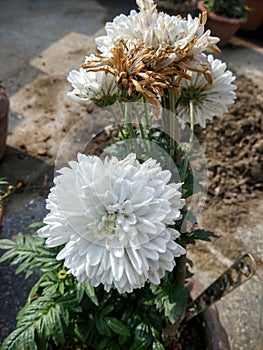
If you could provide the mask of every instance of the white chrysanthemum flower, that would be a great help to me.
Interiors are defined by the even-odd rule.
[[[106,56],[111,55],[111,50],[118,41],[122,40],[138,44],[143,42],[146,48],[152,46],[157,49],[161,46],[165,46],[178,47],[183,50],[191,43],[192,47],[189,56],[192,61],[198,53],[205,51],[209,52],[215,50],[215,46],[219,39],[215,37],[210,37],[210,31],[204,32],[204,27],[199,18],[193,18],[189,14],[186,20],[178,16],[171,16],[162,12],[158,13],[156,6],[152,0],[140,1],[136,0],[141,12],[132,10],[128,16],[122,14],[114,18],[113,22],[107,22],[105,26],[106,36],[96,37],[96,42],[100,51]],[[196,42],[192,45],[193,40]]]
[[[112,74],[101,71],[94,72],[92,71],[87,71],[81,67],[80,70],[72,70],[69,74],[67,80],[72,84],[73,90],[67,93],[68,96],[77,101],[84,101],[91,100],[98,103],[101,99],[108,101],[114,100],[117,93],[117,87],[116,83],[115,78]]]
[[[81,282],[90,281],[93,286],[103,285],[108,292],[114,286],[120,293],[130,292],[134,289],[143,287],[146,281],[155,284],[159,284],[166,271],[171,271],[175,265],[174,258],[183,255],[186,251],[174,241],[179,236],[179,232],[168,226],[173,225],[174,221],[180,218],[180,210],[184,204],[179,188],[182,184],[168,183],[172,174],[167,170],[163,171],[154,159],[150,159],[141,164],[136,159],[135,154],[131,154],[121,161],[114,157],[108,158],[104,161],[97,157],[78,154],[78,161],[69,162],[70,167],[64,167],[59,171],[60,175],[55,178],[55,185],[51,190],[47,202],[47,208],[51,211],[44,220],[45,226],[39,230],[39,236],[47,238],[46,244],[49,248],[65,244],[56,259],[63,259],[65,265],[74,276]]]
[[[230,70],[226,70],[226,64],[218,59],[214,59],[212,55],[208,55],[208,61],[211,65],[212,84],[209,84],[205,78],[204,75],[193,72],[189,72],[192,78],[191,80],[183,79],[182,86],[181,96],[177,110],[177,114],[179,119],[183,125],[190,122],[190,101],[192,101],[193,109],[194,122],[204,128],[206,127],[206,120],[211,120],[215,116],[220,116],[228,111],[227,106],[233,104],[236,97],[235,91],[236,87],[232,82],[236,79],[235,78]]]

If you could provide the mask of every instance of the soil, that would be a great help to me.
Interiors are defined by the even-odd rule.
[[[207,202],[205,207],[208,217],[206,221],[212,221],[214,227],[227,227],[229,232],[233,231],[244,222],[248,213],[248,202],[262,197],[263,179],[263,142],[262,138],[263,124],[262,90],[250,80],[243,76],[239,76],[236,80],[237,90],[237,96],[236,103],[229,107],[229,112],[209,123],[206,129],[200,132],[200,139],[205,151],[208,162],[208,178],[209,182]]]

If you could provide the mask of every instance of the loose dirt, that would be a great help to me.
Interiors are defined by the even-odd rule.
[[[209,182],[208,195],[206,206],[206,211],[208,218],[206,222],[210,221],[210,226],[227,228],[228,232],[234,230],[245,220],[248,213],[249,201],[255,202],[262,197],[263,177],[263,141],[262,137],[263,123],[262,90],[250,80],[243,76],[239,76],[236,81],[237,87],[237,96],[236,103],[229,107],[229,112],[221,117],[217,118],[210,122],[205,130],[199,134],[208,162],[208,178]]]

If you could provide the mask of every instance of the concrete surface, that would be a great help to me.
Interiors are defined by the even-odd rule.
[[[27,0],[14,1],[2,0],[0,16],[0,79],[7,90],[11,102],[10,121],[10,130],[15,131],[27,116],[21,115],[15,97],[29,84],[33,84],[40,74],[52,75],[55,71],[62,74],[78,66],[84,57],[76,53],[85,44],[91,48],[93,39],[103,27],[106,20],[110,20],[116,15],[122,12],[127,13],[135,6],[135,1],[111,1],[79,0],[75,1]],[[0,177],[8,175],[11,184],[19,178],[26,179],[29,183],[28,187],[6,201],[6,211],[3,228],[2,237],[10,237],[20,231],[24,231],[26,226],[33,221],[41,220],[46,214],[44,203],[53,173],[53,166],[13,148],[9,142],[6,154],[0,165]],[[262,266],[253,278],[217,303],[223,324],[229,336],[232,350],[246,350],[263,349],[262,339],[263,325],[262,306],[261,308],[263,290],[262,279]],[[14,277],[14,269],[3,263],[0,267],[0,343],[15,326],[15,315],[26,299],[28,290],[35,277],[25,283],[22,276]],[[230,44],[222,50],[222,57],[234,71],[247,75],[263,87],[263,42],[249,38],[235,37]],[[263,222],[262,215],[263,205],[261,200],[256,209],[258,215],[245,227],[240,227],[235,234],[236,239],[242,241],[249,252],[262,260],[262,230]],[[204,271],[197,263],[196,274],[205,285],[211,283],[231,263],[224,251],[217,247],[208,248],[205,245],[206,257],[214,267]],[[63,61],[64,54],[71,50],[75,50],[71,61]],[[190,257],[194,258],[195,252],[190,252]],[[45,65],[43,65],[43,57],[45,57]],[[31,172],[32,167],[37,171]]]

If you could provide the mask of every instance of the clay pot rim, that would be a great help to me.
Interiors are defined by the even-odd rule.
[[[211,12],[204,7],[203,5],[204,1],[202,0],[200,1],[198,1],[197,5],[198,9],[202,11],[203,12],[207,12],[208,19],[209,18],[210,18],[222,23],[227,23],[235,25],[239,25],[244,24],[247,22],[247,17],[238,19],[234,18],[230,18],[221,16],[218,15],[213,12]]]

